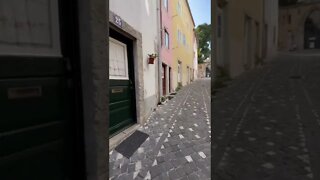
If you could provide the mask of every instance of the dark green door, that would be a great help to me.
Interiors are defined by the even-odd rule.
[[[4,16],[7,22],[2,24],[0,32],[0,133],[0,180],[28,180],[60,180],[73,179],[72,172],[73,145],[72,136],[74,124],[71,125],[72,109],[71,77],[67,65],[71,59],[71,45],[64,44],[64,42],[71,42],[66,33],[65,29],[73,29],[65,27],[70,16],[65,17],[65,22],[58,21],[66,7],[62,8],[58,1],[24,1],[23,5],[9,1],[2,1],[2,4],[10,13],[0,15]]]
[[[109,133],[112,135],[131,125],[135,122],[135,94],[133,76],[133,63],[132,40],[129,39],[116,32],[116,31],[112,29],[110,30],[109,47],[110,47],[109,52],[109,73],[110,91],[109,89],[110,96],[110,100],[109,104],[110,110],[110,118]]]

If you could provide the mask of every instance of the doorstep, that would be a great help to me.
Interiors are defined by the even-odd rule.
[[[135,124],[131,126],[124,130],[118,134],[109,139],[109,153],[112,150],[128,137],[136,131],[140,126],[140,124]]]

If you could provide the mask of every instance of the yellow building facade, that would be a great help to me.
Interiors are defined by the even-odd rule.
[[[171,0],[170,2],[173,9],[172,18],[172,51],[173,55],[172,66],[172,85],[174,89],[178,86],[179,82],[183,86],[189,84],[191,81],[194,70],[194,62],[193,62],[195,54],[193,49],[194,43],[194,29],[195,25],[188,2],[185,0]]]

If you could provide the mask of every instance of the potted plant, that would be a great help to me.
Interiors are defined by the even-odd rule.
[[[157,54],[148,54],[149,58],[148,59],[148,63],[150,64],[154,64],[154,61],[157,56]]]

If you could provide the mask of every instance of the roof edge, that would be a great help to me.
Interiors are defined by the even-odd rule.
[[[191,16],[192,21],[194,26],[192,27],[195,27],[195,22],[192,14],[188,0],[185,0],[190,14]]]

